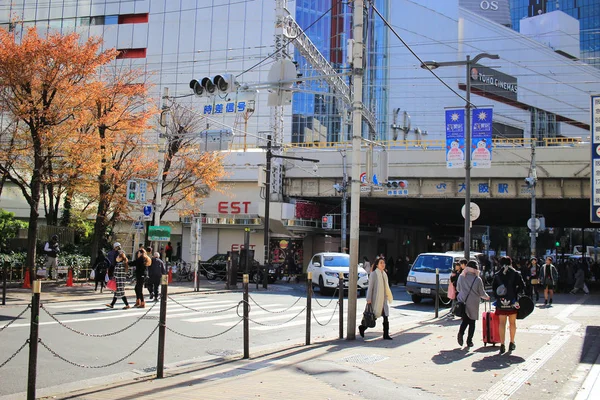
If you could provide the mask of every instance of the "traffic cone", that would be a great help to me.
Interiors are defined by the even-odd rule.
[[[70,267],[68,270],[68,275],[66,285],[68,287],[73,287],[73,275],[72,270]]]
[[[31,281],[29,268],[28,267],[25,271],[25,276],[22,288],[29,289],[31,288],[31,285],[30,281]]]
[[[173,278],[172,275],[173,275],[172,271],[172,267],[169,267],[168,276],[168,282],[169,284],[172,283]]]

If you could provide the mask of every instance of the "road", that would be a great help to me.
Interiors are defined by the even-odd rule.
[[[147,308],[123,310],[120,299],[114,309],[108,309],[103,305],[111,300],[108,294],[93,300],[64,302],[44,304],[40,313],[37,388],[44,388],[127,372],[146,373],[155,370],[158,345],[158,334],[156,330],[160,304],[147,301]],[[165,353],[165,364],[183,364],[212,357],[241,356],[243,352],[243,325],[238,314],[238,305],[242,299],[242,292],[206,294],[189,293],[170,296],[168,301],[167,334]],[[250,352],[305,343],[306,291],[304,284],[290,285],[271,285],[274,290],[250,293]],[[312,304],[312,339],[336,338],[339,331],[339,313],[337,309],[337,297],[320,296],[317,291]],[[3,383],[0,387],[0,395],[24,392],[27,386],[28,347],[25,348],[0,370]],[[389,320],[405,324],[433,317],[431,303],[417,306],[412,304],[403,289],[394,287],[395,299]],[[30,310],[0,333],[0,364],[19,348],[29,336]],[[22,311],[26,306],[12,306],[1,309],[0,328]],[[364,298],[358,298],[358,309],[363,310],[365,303]],[[148,338],[147,342],[134,354],[127,356]],[[106,367],[119,359],[124,361]],[[344,334],[346,330],[346,316],[344,316]],[[88,336],[84,334],[101,335],[102,337]],[[244,312],[240,303],[239,313]]]

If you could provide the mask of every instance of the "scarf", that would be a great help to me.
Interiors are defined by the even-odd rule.
[[[389,303],[393,302],[393,296],[390,288],[389,287],[387,274],[377,268],[374,272],[375,279],[376,279],[374,287],[374,295],[372,299],[373,306],[373,310],[377,319],[380,317],[384,306],[384,299]]]

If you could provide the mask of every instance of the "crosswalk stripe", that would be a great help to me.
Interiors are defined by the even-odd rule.
[[[227,304],[231,304],[232,305],[236,303],[235,301],[227,300],[222,301],[206,302],[207,301],[183,302],[178,302],[181,304],[190,307],[199,309],[205,307],[202,305],[206,305],[206,307],[216,308],[221,307]],[[92,309],[89,307],[85,308],[73,308],[72,311],[89,311]],[[174,307],[182,307],[176,303],[172,302],[168,302],[168,309]],[[112,312],[128,312],[128,310],[116,310]],[[146,302],[148,303],[147,307],[151,305],[151,302]],[[106,307],[101,307],[102,310],[106,309]],[[158,303],[155,308],[159,307]]]
[[[239,318],[237,314],[235,313],[231,315],[206,317],[183,319],[182,321],[195,323],[199,322],[203,322],[219,320],[233,318]],[[271,309],[270,311],[252,311],[250,314],[251,319],[253,316],[260,315],[270,314],[273,312],[286,310],[285,306],[284,308]],[[291,312],[298,311],[304,308],[303,306],[296,306],[291,308],[287,311]],[[288,316],[289,318],[289,313]]]
[[[252,314],[250,315],[250,319],[254,320],[261,323],[266,322],[272,321],[289,319],[298,313],[284,313],[286,314],[281,314],[268,317],[253,318]],[[329,315],[333,314],[333,310],[318,310],[312,312],[316,315],[324,314]],[[301,320],[305,322],[305,312],[301,312],[296,318]],[[216,323],[213,325],[222,326],[228,326],[228,323]],[[337,316],[337,311],[336,314]]]

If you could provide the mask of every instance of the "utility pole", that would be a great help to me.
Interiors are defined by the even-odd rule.
[[[535,258],[536,254],[536,241],[537,231],[538,227],[536,223],[536,184],[537,180],[536,163],[535,154],[536,138],[532,138],[531,149],[531,166],[530,177],[531,197],[531,214],[532,228],[530,234],[530,256]]]
[[[347,200],[348,180],[346,158],[346,151],[345,149],[341,151],[342,155],[343,167],[343,180],[342,184],[343,189],[342,192],[341,215],[341,246],[342,252],[346,252],[347,246]]]
[[[162,190],[164,167],[164,149],[163,142],[167,135],[167,124],[166,119],[169,108],[167,102],[169,94],[169,88],[165,87],[163,92],[161,118],[160,116],[161,125],[164,129],[164,133],[159,134],[158,143],[158,170],[155,196],[154,215],[154,226],[160,226],[160,216],[162,208]],[[153,244],[154,251],[159,251],[159,242],[155,241]]]
[[[350,242],[350,259],[348,296],[347,340],[356,340],[357,285],[358,271],[359,248],[360,183],[362,128],[362,111],[363,105],[362,100],[363,72],[363,22],[364,0],[354,0],[353,28],[352,67],[353,94],[352,103],[352,154],[351,207]]]

